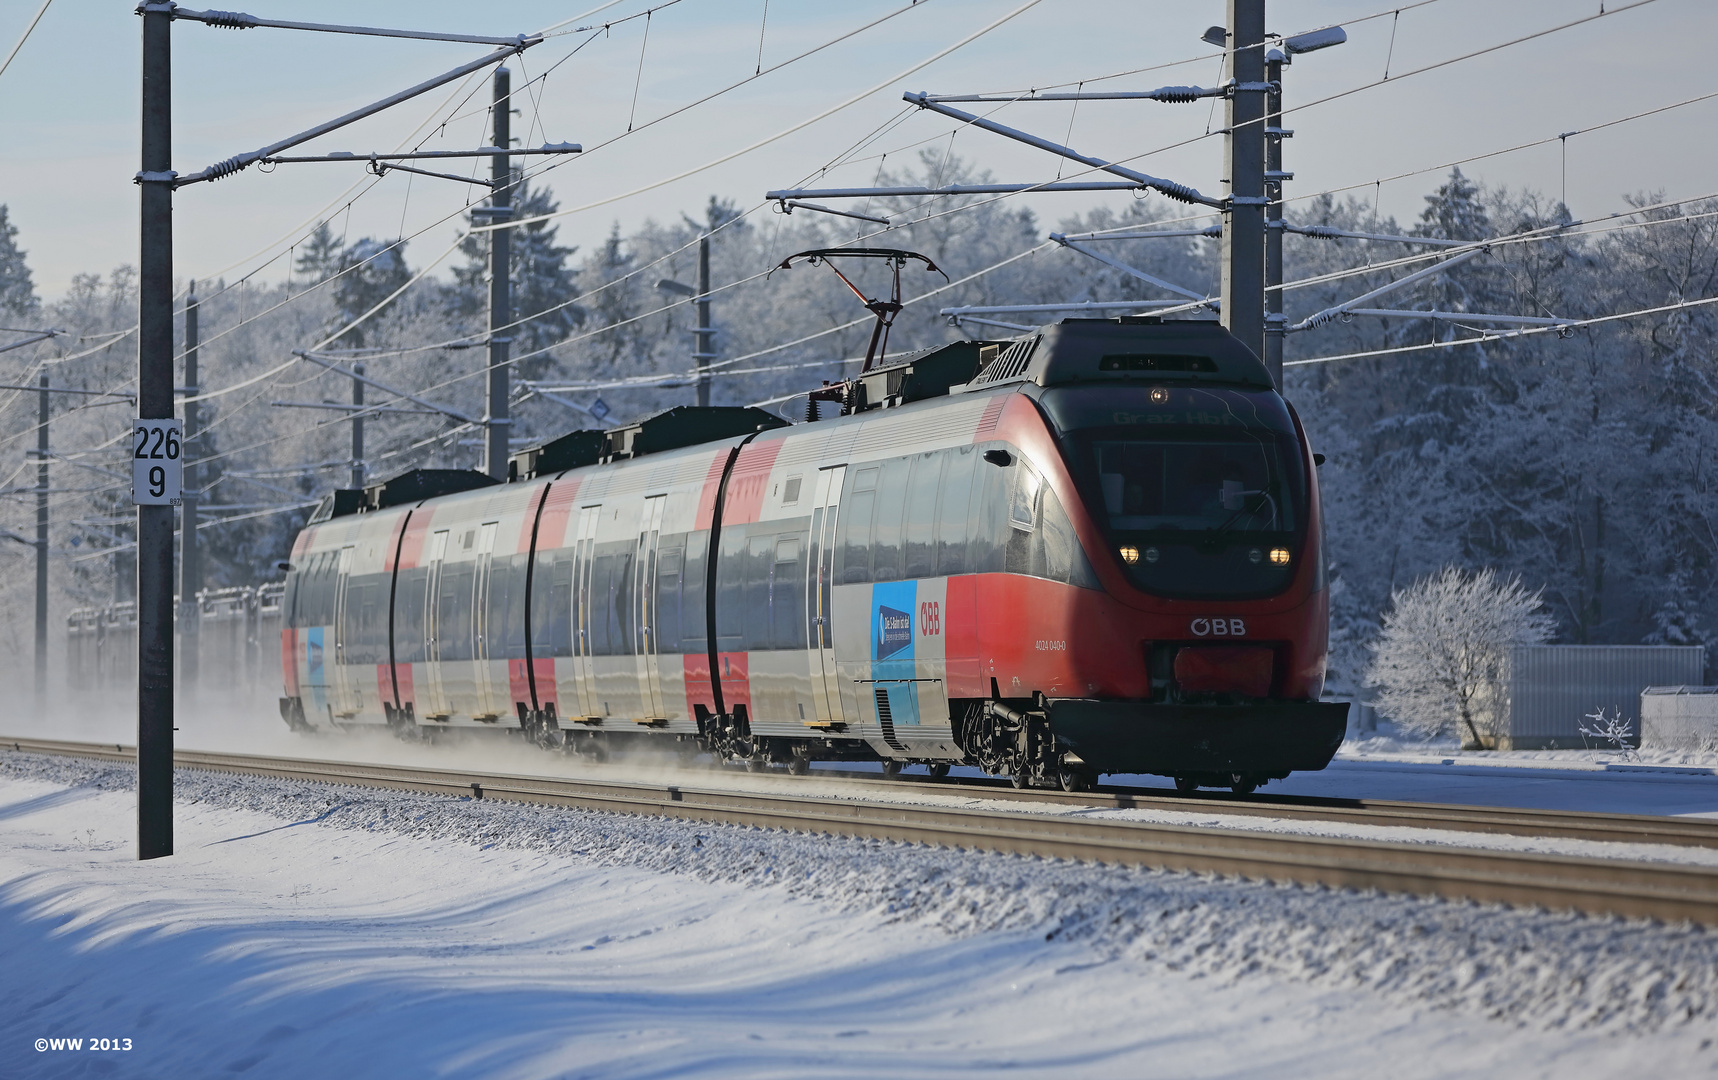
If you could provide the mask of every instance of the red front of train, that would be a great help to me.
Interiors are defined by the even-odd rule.
[[[1220,785],[1249,790],[1261,781],[1326,766],[1344,737],[1347,703],[1321,702],[1327,657],[1329,598],[1315,460],[1298,419],[1251,354],[1218,327],[1174,324],[1150,331],[1097,321],[1050,328],[1038,379],[1002,399],[991,438],[1020,450],[1065,513],[1093,578],[1082,588],[1023,574],[980,575],[949,581],[949,698],[1005,702],[972,710],[962,741],[1008,773],[1040,760],[1045,770],[1174,775],[1183,786]],[[1166,332],[1192,341],[1139,341]],[[978,657],[957,671],[956,656]]]

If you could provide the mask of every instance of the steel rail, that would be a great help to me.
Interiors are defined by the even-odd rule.
[[[1718,869],[1677,864],[1501,851],[1093,818],[718,790],[646,783],[513,776],[464,770],[331,762],[180,750],[174,757],[177,767],[306,781],[365,786],[903,842],[1291,882],[1573,910],[1586,913],[1718,924]],[[17,750],[131,762],[135,754],[125,745],[11,739],[0,742]]]
[[[860,774],[838,774],[847,780],[884,790],[899,790],[904,782],[927,794],[965,794],[993,800],[1053,802],[1086,807],[1172,811],[1400,827],[1605,842],[1661,844],[1718,848],[1718,820],[1695,818],[1305,796],[1257,794],[1242,797],[1218,792],[1176,793],[1147,788],[1100,787],[1088,793],[1068,793],[1057,790],[1016,789],[1006,780],[968,778],[940,781],[880,780]]]
[[[1101,809],[1134,809],[1396,827],[1602,842],[1656,844],[1718,848],[1718,819],[1306,796],[1258,794],[1240,796],[1214,791],[1183,793],[1157,789],[1102,786],[1091,792],[1073,793],[1041,788],[1015,789],[1008,780],[983,777],[924,780],[903,776],[888,780],[868,773],[829,769],[811,779],[851,790],[1043,803]],[[0,738],[0,747],[51,753],[84,754],[129,761],[130,747],[117,745],[109,752],[102,743]]]

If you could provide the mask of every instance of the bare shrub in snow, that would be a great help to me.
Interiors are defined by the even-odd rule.
[[[1550,616],[1541,612],[1542,590],[1528,591],[1517,577],[1500,581],[1493,568],[1471,573],[1453,566],[1393,593],[1367,678],[1382,689],[1377,701],[1379,709],[1404,728],[1427,735],[1439,735],[1457,727],[1471,746],[1483,747],[1494,744],[1509,646],[1545,642],[1555,626]]]
[[[1584,715],[1587,722],[1579,725],[1579,730],[1584,739],[1607,743],[1611,749],[1621,754],[1627,761],[1635,756],[1636,741],[1632,721],[1622,717],[1620,708],[1608,709],[1602,706],[1593,713]]]

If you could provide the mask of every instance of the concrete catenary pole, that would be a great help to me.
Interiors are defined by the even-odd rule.
[[[1221,251],[1221,323],[1259,356],[1264,354],[1265,189],[1264,184],[1264,66],[1263,53],[1265,0],[1228,0],[1227,75],[1237,84],[1227,101],[1224,161],[1229,198],[1223,213]]]
[[[160,0],[149,0],[138,8],[142,18],[140,204],[138,416],[143,419],[171,419],[174,412],[174,338],[171,137],[171,32],[174,4]],[[137,509],[137,556],[138,724],[137,747],[138,791],[138,858],[146,860],[173,854],[172,806],[174,723],[173,550],[173,506],[140,504]]]
[[[37,444],[37,525],[34,545],[36,549],[34,672],[34,690],[38,708],[45,706],[48,659],[48,547],[49,525],[49,435],[50,407],[49,374],[42,373],[39,380]]]
[[[698,407],[707,407],[710,403],[710,379],[708,368],[715,355],[714,346],[714,331],[711,324],[710,289],[710,237],[704,234],[699,241],[699,267],[697,307],[697,327],[695,334],[693,358],[697,372],[696,389]]]
[[[510,376],[509,365],[511,309],[510,250],[511,229],[490,230],[490,279],[488,375],[485,470],[492,477],[505,480],[507,473],[511,422],[509,414]],[[492,156],[492,181],[494,185],[489,207],[491,224],[500,225],[511,219],[511,159],[505,152]],[[510,71],[500,66],[493,76],[493,145],[505,151],[510,143]]]
[[[1265,186],[1270,201],[1266,209],[1266,236],[1264,363],[1279,392],[1283,385],[1283,353],[1286,324],[1281,287],[1283,279],[1283,216],[1282,193],[1285,176],[1282,163],[1282,142],[1286,135],[1281,127],[1282,115],[1281,81],[1284,64],[1283,53],[1274,47],[1266,53],[1266,80],[1273,88],[1266,96],[1265,149]]]
[[[364,462],[364,418],[362,413],[355,411],[352,422],[351,443],[351,471],[350,488],[360,490],[364,486],[366,470]],[[355,377],[352,382],[352,405],[360,407],[364,405],[364,384],[361,379],[366,373],[365,365],[361,362],[356,362],[353,366]]]
[[[181,525],[179,634],[180,638],[179,677],[183,691],[193,692],[199,678],[200,637],[200,607],[198,600],[203,578],[198,533],[198,493],[200,487],[196,462],[200,419],[198,403],[192,399],[184,403],[183,488],[180,516]],[[193,280],[190,285],[184,316],[184,375],[187,395],[193,399],[199,392],[198,356],[200,343],[199,304]]]

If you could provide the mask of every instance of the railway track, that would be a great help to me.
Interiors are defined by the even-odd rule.
[[[1133,807],[1531,835],[1718,847],[1718,824],[1698,820],[1310,799],[1231,801],[1108,791],[1079,795],[978,786],[835,778],[853,795],[839,798],[724,790],[667,784],[519,776],[456,769],[363,764],[180,750],[175,763],[184,768],[522,802],[955,847],[1365,889],[1718,925],[1718,869],[1663,863],[1264,832],[1253,830],[864,800],[867,787],[922,788],[928,793],[1063,802],[1089,807]],[[6,738],[0,748],[119,761],[135,760],[130,746]]]

